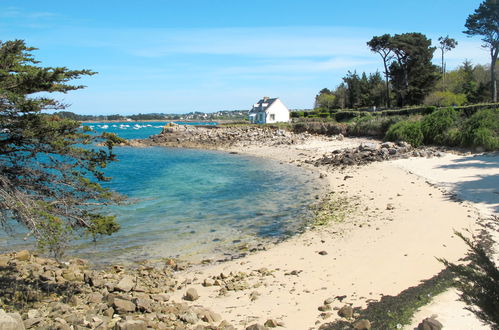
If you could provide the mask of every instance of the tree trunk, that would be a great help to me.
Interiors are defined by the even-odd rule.
[[[499,48],[491,48],[491,83],[493,102],[497,104],[497,88],[496,69],[496,65],[499,49]]]
[[[441,59],[442,67],[441,65],[442,73],[442,91],[445,91],[445,75],[444,58],[444,50],[442,47],[441,52]]]
[[[386,104],[387,108],[390,108],[391,104],[390,99],[389,80],[389,74],[387,65],[386,60],[386,58],[383,59],[384,63],[385,72],[386,90]]]

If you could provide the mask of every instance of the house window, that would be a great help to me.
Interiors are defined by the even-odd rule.
[[[270,114],[270,120],[273,121],[275,120],[275,114]]]

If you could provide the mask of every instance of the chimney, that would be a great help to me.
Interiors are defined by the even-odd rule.
[[[269,97],[268,96],[264,96],[263,99],[264,103],[265,102],[269,100]]]

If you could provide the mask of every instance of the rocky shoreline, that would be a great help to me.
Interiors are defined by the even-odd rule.
[[[324,154],[320,159],[305,161],[316,166],[331,166],[335,167],[340,166],[365,165],[373,162],[377,162],[400,159],[406,159],[412,157],[422,157],[426,158],[437,157],[441,157],[442,153],[440,149],[431,147],[418,148],[414,148],[409,144],[405,142],[400,142],[396,143],[390,142],[374,143],[361,143],[358,147],[345,149],[340,149]]]
[[[0,315],[0,329],[78,329],[118,329],[122,330],[153,329],[184,329],[188,328],[203,329],[236,329],[218,314],[208,308],[192,303],[200,297],[194,288],[189,288],[189,281],[180,283],[173,275],[176,266],[174,261],[168,259],[162,266],[145,264],[133,269],[115,265],[106,270],[93,270],[86,261],[79,259],[72,259],[66,262],[58,262],[52,259],[39,257],[25,250],[14,253],[0,255],[0,271],[2,291]],[[268,276],[264,271],[260,270],[247,274],[221,274],[218,278],[205,278],[202,285],[219,286],[221,293],[231,291],[246,289],[245,278],[249,277]],[[170,295],[179,290],[184,292],[184,302],[179,303],[171,300]]]
[[[182,125],[177,125],[170,127],[165,127],[161,133],[142,140],[131,140],[129,145],[136,146],[158,146],[188,148],[213,149],[225,149],[236,146],[258,145],[263,146],[268,146],[291,145],[302,143],[312,136],[308,133],[295,133],[282,129],[270,127],[262,127],[245,125],[243,126],[220,126],[206,127]]]

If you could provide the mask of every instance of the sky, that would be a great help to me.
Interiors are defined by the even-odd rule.
[[[447,69],[457,68],[466,58],[477,64],[488,64],[490,60],[487,50],[483,48],[479,37],[470,38],[463,34],[465,19],[481,4],[480,0],[335,0],[285,0],[228,1],[224,0],[166,0],[118,1],[0,0],[0,41],[23,39],[30,46],[39,48],[33,53],[43,66],[63,66],[73,69],[90,69],[99,73],[74,82],[86,85],[85,89],[52,96],[71,106],[66,110],[81,114],[114,114],[212,112],[220,110],[248,109],[263,96],[278,97],[291,109],[307,109],[313,106],[315,95],[323,88],[335,88],[348,71],[382,72],[382,61],[378,54],[370,52],[365,43],[375,35],[420,32],[437,44],[438,37],[448,35],[458,41],[458,47],[446,54]],[[435,51],[434,62],[439,65],[440,54]]]

